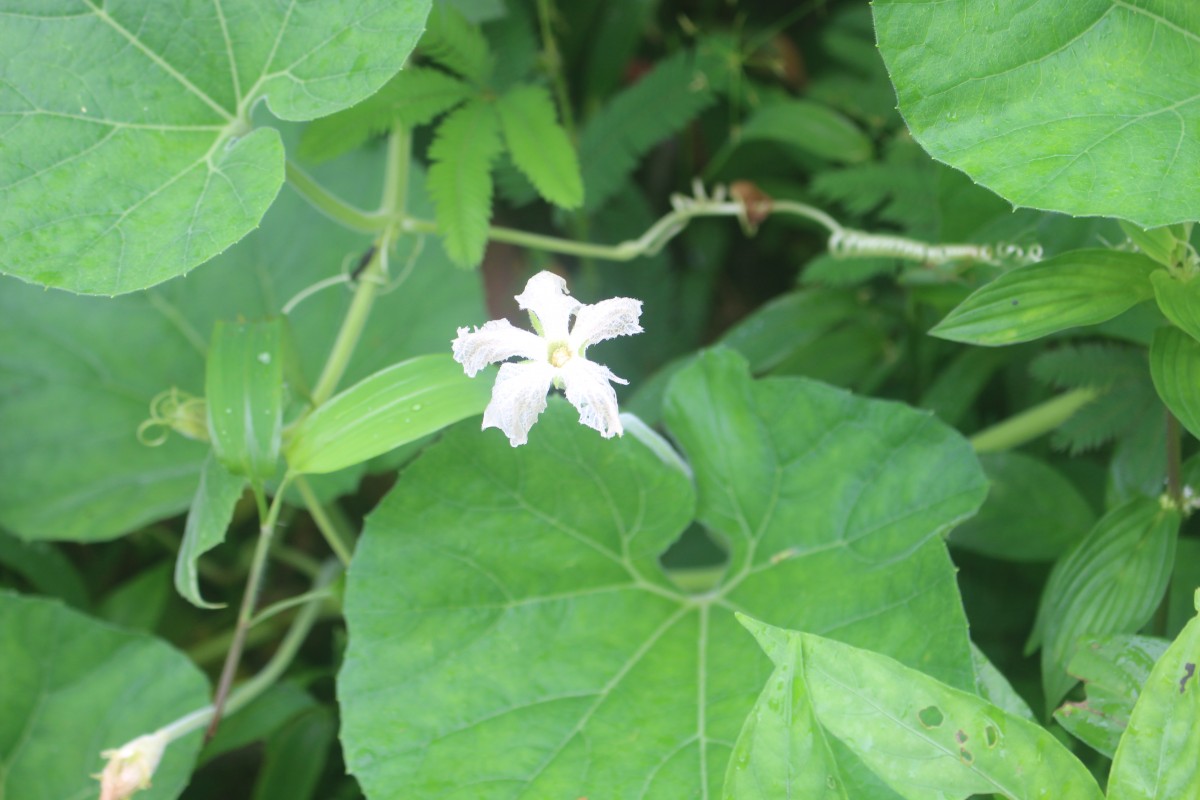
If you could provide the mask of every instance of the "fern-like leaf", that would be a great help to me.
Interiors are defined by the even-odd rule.
[[[590,120],[581,137],[580,158],[583,165],[583,183],[586,190],[585,209],[592,210],[599,208],[617,192],[636,167],[639,159],[653,146],[685,125],[715,100],[705,75],[695,68],[693,53],[682,51],[659,63],[654,70],[636,84],[617,95],[609,104]]]
[[[305,129],[299,145],[299,153],[302,158],[314,162],[330,159],[360,146],[371,137],[387,133],[397,121],[411,128],[425,124],[469,98],[475,90],[460,80],[437,69],[410,67],[400,72],[377,93],[361,103],[343,111],[311,122]]]
[[[494,64],[494,59],[487,41],[479,27],[470,23],[459,10],[445,3],[435,3],[428,18],[426,31],[418,45],[419,52],[435,62],[473,82],[482,85],[490,79]]]
[[[448,255],[461,266],[474,266],[481,261],[487,240],[493,193],[492,163],[502,149],[498,119],[493,105],[475,99],[452,112],[443,120],[429,149],[430,165],[427,180],[429,192],[434,202],[439,230],[443,237]]]
[[[1053,444],[1074,454],[1097,448],[1112,440],[1126,438],[1145,415],[1148,408],[1156,408],[1158,402],[1150,377],[1145,351],[1138,348],[1106,343],[1065,345],[1039,355],[1031,364],[1031,373],[1039,381],[1058,388],[1090,388],[1102,391],[1103,395],[1080,410],[1055,432]]]
[[[541,195],[550,202],[564,208],[577,208],[583,201],[583,187],[578,159],[567,135],[557,120],[553,101],[544,87],[533,85],[521,85],[511,90],[499,99],[497,106],[500,122],[512,161],[530,180]]]

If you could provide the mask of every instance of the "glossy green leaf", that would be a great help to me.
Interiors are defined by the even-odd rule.
[[[1027,703],[1015,690],[1004,675],[996,668],[978,646],[972,642],[972,655],[974,660],[976,673],[976,694],[1011,715],[1036,722],[1036,717]]]
[[[1013,800],[1061,797],[1076,800],[1100,800],[1103,796],[1090,772],[1042,726],[1006,712],[975,695],[950,686],[879,653],[810,634],[782,630],[741,615],[741,619],[776,665],[739,738],[727,777],[724,797],[734,800],[768,800],[817,797],[865,797],[842,789],[842,776],[831,770],[828,759],[791,760],[782,743],[835,739],[849,748],[874,774],[906,800],[926,800],[933,796],[952,800],[990,793]]]
[[[1171,573],[1180,521],[1180,513],[1162,507],[1156,499],[1136,498],[1106,514],[1086,537],[1055,564],[1042,598],[1030,647],[1040,643],[1043,686],[1048,708],[1056,705],[1076,681],[1067,672],[1067,666],[1083,639],[1114,633],[1133,633],[1146,623],[1161,600]]]
[[[1200,751],[1200,690],[1198,686],[1197,665],[1200,661],[1200,618],[1193,618],[1155,665],[1134,707],[1127,730],[1117,749],[1109,779],[1109,800],[1171,800],[1200,796],[1200,761],[1194,755]]]
[[[428,175],[428,192],[435,205],[437,222],[448,254],[459,266],[474,266],[481,262],[488,237],[488,228],[491,217],[493,186],[491,174],[492,165],[502,148],[499,124],[496,111],[492,104],[479,100],[474,100],[453,111],[443,120],[429,149],[431,164]]]
[[[583,203],[583,187],[578,158],[569,138],[558,121],[553,101],[548,91],[543,87],[535,85],[520,85],[501,96],[497,102],[496,107],[507,146],[513,162],[518,169],[527,176],[542,197],[554,204],[564,208],[576,208]]]
[[[461,366],[446,353],[417,357],[381,370],[335,396],[303,420],[292,432],[286,451],[289,469],[295,473],[312,474],[332,472],[362,462],[439,430],[462,419],[482,413],[491,396],[490,371],[473,379],[466,376]]]
[[[1153,273],[1151,277],[1158,307],[1169,320],[1194,339],[1200,340],[1200,280],[1179,281],[1166,270],[1161,270]]]
[[[1167,226],[1147,229],[1119,219],[1120,228],[1138,249],[1161,264],[1172,267],[1176,266],[1178,247],[1181,241],[1186,241],[1186,234],[1182,226]]]
[[[349,574],[346,599],[350,644],[339,680],[347,763],[371,800],[454,796],[603,797],[717,797],[733,741],[770,670],[732,615],[737,609],[877,648],[964,689],[976,680],[954,575],[941,536],[953,522],[972,512],[983,497],[983,478],[966,442],[928,415],[792,377],[751,381],[744,361],[729,351],[711,351],[678,374],[667,392],[666,424],[696,474],[694,485],[677,461],[633,435],[606,441],[578,423],[578,411],[554,397],[524,446],[512,449],[502,435],[468,422],[453,429],[415,461],[370,519]],[[697,595],[682,590],[664,574],[658,558],[695,518],[727,546],[732,559],[718,585]]]
[[[1085,216],[1114,216],[1148,227],[1200,219],[1200,199],[1191,189],[1190,178],[1200,170],[1200,141],[1191,135],[1200,123],[1191,66],[1200,56],[1200,18],[1193,4],[1138,0],[1077,0],[1068,4],[1014,2],[996,5],[975,0],[879,0],[873,5],[880,49],[896,88],[901,111],[913,135],[934,157],[960,169],[1015,204]]]
[[[0,431],[0,524],[25,539],[104,540],[149,522],[184,512],[193,499],[209,446],[172,434],[160,448],[139,443],[136,429],[148,417],[151,399],[172,386],[198,397],[204,394],[205,350],[216,319],[259,319],[275,315],[298,293],[360,259],[370,240],[326,220],[289,190],[283,194],[255,233],[197,273],[139,294],[113,299],[76,297],[0,277]],[[403,358],[448,349],[458,326],[485,317],[479,276],[453,269],[432,239],[419,253],[399,290],[380,294],[346,374],[345,386]],[[314,383],[352,297],[346,286],[333,286],[306,298],[287,315],[307,384]],[[363,208],[378,201],[382,151],[359,152],[314,171],[318,179]],[[409,210],[424,217],[431,214],[422,173],[414,167],[410,184]],[[399,256],[406,259],[413,242],[403,242]],[[356,486],[361,470],[344,483]]]
[[[804,100],[789,100],[762,106],[748,118],[740,133],[740,141],[773,141],[796,147],[818,156],[834,161],[853,163],[869,160],[873,151],[871,140],[851,121],[839,113],[822,104]]]
[[[158,284],[212,258],[255,228],[284,181],[284,150],[279,134],[270,128],[252,129],[250,117],[254,104],[263,99],[277,118],[307,120],[345,108],[372,94],[401,67],[413,47],[429,9],[429,0],[326,0],[298,5],[235,0],[197,6],[183,1],[108,5],[90,0],[57,0],[36,4],[7,0],[0,5],[0,51],[8,54],[0,78],[0,112],[7,121],[0,131],[0,149],[14,156],[0,160],[0,235],[6,246],[0,270],[32,282],[89,294],[120,294]]]
[[[200,592],[197,562],[200,557],[224,541],[236,505],[247,485],[245,477],[233,475],[225,468],[214,454],[210,453],[204,463],[197,489],[188,514],[183,537],[177,557],[174,575],[175,586],[180,595],[197,607],[206,608],[218,608],[224,605],[205,602]]]
[[[954,530],[949,540],[953,545],[997,558],[1019,561],[1049,561],[1055,559],[1084,536],[1095,522],[1095,514],[1076,488],[1061,473],[1037,458],[1013,450],[980,454],[980,459],[990,483],[988,498],[979,513]]]
[[[317,707],[298,715],[268,740],[263,765],[254,789],[253,800],[309,800],[315,795],[330,747],[336,737],[337,725],[334,713],[327,707]]]
[[[1193,436],[1200,437],[1200,341],[1173,327],[1164,327],[1156,332],[1150,348],[1150,369],[1155,388],[1160,398],[1170,411]]]
[[[1154,665],[1167,648],[1169,641],[1145,636],[1113,635],[1084,643],[1077,649],[1068,666],[1069,673],[1084,682],[1087,696],[1082,700],[1066,702],[1054,712],[1054,719],[1073,735],[1107,757],[1112,758],[1125,731],[1134,705]]]
[[[253,323],[237,323],[218,321],[215,325],[206,363],[205,397],[207,405],[208,428],[214,453],[229,472],[246,477],[256,484],[273,476],[277,470],[282,431],[283,381],[283,321],[278,318],[270,321]]]
[[[168,560],[161,560],[124,581],[106,594],[97,607],[95,613],[99,618],[125,628],[153,633],[163,620],[168,605],[173,597],[171,574],[173,566]]]
[[[79,570],[55,545],[43,542],[24,542],[0,529],[0,566],[9,571],[6,582],[10,587],[13,574],[27,582],[29,587],[38,593],[59,599],[73,607],[82,609],[88,605],[88,589]],[[24,588],[19,579],[16,587]]]
[[[1072,251],[1043,261],[1013,269],[973,293],[929,332],[934,336],[972,344],[994,346],[1033,340],[1070,328],[1104,322],[1153,296],[1149,275],[1160,266],[1142,254],[1097,249]]]
[[[89,798],[98,795],[98,784],[92,776],[104,768],[100,750],[114,749],[209,703],[207,679],[184,655],[158,639],[94,620],[54,602],[0,592],[0,662],[3,666],[0,695],[0,793],[7,800],[43,800],[47,798]],[[138,798],[161,800],[177,797],[185,786],[201,742],[200,731],[170,744],[153,778],[153,788]]]

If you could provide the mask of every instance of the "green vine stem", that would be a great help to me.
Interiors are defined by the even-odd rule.
[[[300,493],[306,508],[318,529],[342,564],[348,566],[353,553],[353,546],[347,542],[352,540],[353,536],[341,530],[339,524],[320,502],[311,486],[301,475],[295,479],[295,486]]]
[[[360,338],[381,285],[386,277],[388,251],[394,238],[396,223],[404,217],[406,207],[408,168],[411,155],[411,138],[407,129],[397,125],[388,138],[383,194],[379,216],[389,221],[376,240],[371,257],[359,278],[352,301],[322,372],[313,390],[312,399],[313,406],[319,406],[331,397],[343,376]]]
[[[288,482],[286,475],[275,495],[265,518],[261,521],[259,534],[244,591],[233,639],[223,666],[213,704],[214,710],[206,736],[208,740],[214,735],[219,724],[241,656],[256,607],[267,560]]]
[[[295,163],[289,160],[285,164],[286,180],[302,197],[317,209],[333,220],[351,229],[368,233],[376,233],[388,227],[389,220],[386,216],[361,210],[331,193]]]
[[[163,727],[157,733],[163,733],[167,741],[176,740],[218,719],[222,713],[234,714],[276,683],[290,664],[317,619],[320,608],[328,596],[328,587],[341,575],[343,568],[339,562],[331,560],[323,564],[311,592],[305,594],[306,599],[272,658],[261,671],[231,692],[222,708],[215,703],[185,715]]]
[[[1056,429],[1083,407],[1097,398],[1101,392],[1090,388],[1081,388],[1066,392],[975,434],[969,441],[978,453],[1003,451],[1016,448]]]

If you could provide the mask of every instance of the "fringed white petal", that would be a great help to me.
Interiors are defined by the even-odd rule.
[[[462,364],[467,375],[471,377],[490,363],[499,362],[514,356],[543,362],[547,357],[546,342],[533,333],[515,327],[506,320],[495,320],[488,322],[473,332],[467,327],[458,328],[458,337],[452,342],[453,357]]]
[[[581,305],[575,312],[576,318],[570,337],[570,343],[573,350],[578,353],[595,343],[619,336],[636,334],[642,332],[639,320],[642,309],[642,301],[628,298],[614,298],[589,305]]]
[[[526,443],[529,430],[547,406],[547,396],[555,371],[545,360],[525,363],[506,363],[501,366],[492,392],[491,400],[484,413],[482,428],[496,427],[504,432],[513,448]]]
[[[523,292],[515,297],[520,308],[535,315],[544,337],[550,342],[567,341],[570,317],[581,304],[567,293],[565,280],[559,276],[543,270],[529,280]]]
[[[579,411],[581,424],[594,428],[605,438],[623,434],[623,429],[619,416],[616,394],[609,382],[628,383],[611,372],[608,368],[581,357],[574,357],[559,372],[564,386],[566,397]]]

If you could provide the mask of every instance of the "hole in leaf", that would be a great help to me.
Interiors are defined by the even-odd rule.
[[[984,731],[986,744],[988,748],[993,748],[998,744],[1000,736],[998,730],[994,725],[987,724]]]
[[[718,586],[725,573],[729,558],[727,551],[713,535],[698,523],[693,523],[680,536],[659,558],[660,565],[678,587],[688,593],[701,594]]]
[[[1185,691],[1187,682],[1194,676],[1196,668],[1196,664],[1192,662],[1186,662],[1185,667],[1184,674],[1179,683],[1180,688],[1179,690],[1182,695]]]
[[[974,761],[974,757],[972,753],[965,748],[960,748],[960,758],[964,764],[970,765]]]
[[[956,741],[961,745],[965,743],[969,737],[963,729],[958,729],[955,734]]]
[[[944,715],[938,707],[930,705],[918,711],[918,718],[922,725],[927,728],[938,728],[944,721]]]

